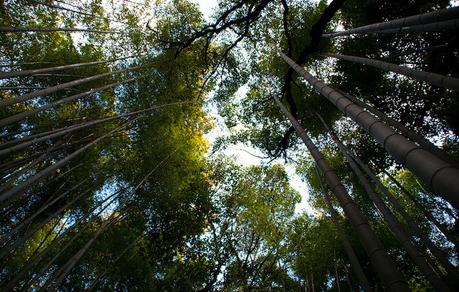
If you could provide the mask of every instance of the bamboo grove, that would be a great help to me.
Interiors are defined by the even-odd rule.
[[[84,290],[147,291],[372,291],[385,290],[456,291],[459,286],[458,254],[459,162],[459,71],[459,8],[449,1],[291,0],[218,1],[212,16],[203,16],[197,3],[188,0],[142,1],[5,0],[0,3],[0,286],[3,291],[80,291]],[[255,165],[244,165],[229,151],[235,144],[260,152]],[[287,168],[293,168],[307,185],[308,198],[302,198]],[[301,200],[308,200],[309,212],[296,210]]]

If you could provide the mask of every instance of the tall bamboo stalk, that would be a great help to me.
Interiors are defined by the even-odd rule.
[[[68,190],[56,197],[51,199],[49,202],[47,202],[30,216],[17,225],[10,233],[10,234],[14,234],[24,227],[26,225],[31,223],[34,219],[51,206],[55,203],[63,198],[68,194],[79,188],[82,185],[89,179],[87,178],[78,183]]]
[[[99,74],[81,79],[79,79],[64,83],[54,86],[39,90],[26,94],[9,99],[0,101],[0,106],[9,106],[20,102],[24,102],[40,96],[46,96],[50,94],[61,90],[70,88],[93,81],[98,80],[111,75],[136,70],[142,67],[139,66],[135,66],[137,67],[127,68],[111,72]]]
[[[322,56],[331,57],[338,59],[362,64],[374,67],[383,70],[394,72],[417,80],[422,81],[441,87],[453,90],[459,90],[459,79],[435,73],[420,70],[377,60],[353,56],[337,54],[332,54],[328,53],[326,54],[322,54]]]
[[[123,34],[126,32],[121,31],[99,30],[92,29],[78,28],[60,28],[40,27],[0,27],[0,32],[6,33],[17,32],[82,32],[95,33],[116,34]]]
[[[354,103],[338,92],[314,77],[281,52],[281,57],[310,84],[340,110],[348,116],[365,130],[393,156],[396,160],[409,169],[433,190],[454,206],[459,209],[459,184],[453,182],[459,181],[459,169],[455,166],[442,160],[426,150],[421,148],[417,145],[395,131],[379,119],[367,112],[362,108]]]
[[[73,256],[66,262],[56,274],[56,279],[54,283],[50,286],[51,290],[56,290],[60,286],[62,282],[65,277],[81,258],[88,250],[100,235],[108,229],[112,225],[119,220],[121,216],[116,216],[115,216],[105,220],[95,233],[90,240],[86,242],[84,246]]]
[[[68,261],[66,265],[64,265],[56,275],[60,279],[58,282],[62,280],[78,261],[81,257],[87,250],[92,243],[90,243],[88,247],[83,247],[76,255],[76,257],[72,257],[72,259]],[[154,172],[158,169],[173,155],[178,151],[180,146],[170,153],[163,159],[157,164],[155,166],[148,174],[144,176],[140,182],[131,190],[127,196],[129,198],[139,189]],[[40,274],[44,273],[46,270],[52,263],[47,263],[46,268],[41,270]],[[62,249],[53,259],[52,261],[53,263],[62,252]],[[54,282],[53,286],[58,288],[59,284],[55,283]],[[97,238],[100,234],[95,237]],[[68,247],[69,243],[66,247]]]
[[[445,21],[426,24],[410,26],[393,29],[381,30],[376,33],[383,34],[403,33],[420,32],[441,32],[451,30],[457,30],[459,27],[459,19],[454,19]]]
[[[33,228],[27,229],[25,233],[19,237],[15,239],[10,243],[9,241],[6,245],[1,247],[0,254],[0,259],[2,259],[23,244],[40,229],[50,222],[56,215],[58,215],[67,209],[71,205],[81,198],[81,197],[88,192],[82,192],[71,200],[61,207],[55,212],[55,215],[44,220],[35,225]]]
[[[136,79],[133,78],[125,80],[119,82],[113,83],[94,89],[60,99],[54,102],[49,103],[45,105],[31,110],[16,114],[12,116],[0,120],[0,128],[5,126],[22,120],[30,116],[41,112],[48,109],[80,98],[98,92],[113,88],[118,86],[124,84],[134,81]]]
[[[125,248],[110,264],[101,274],[96,277],[96,278],[92,283],[88,291],[92,291],[108,272],[108,271],[112,269],[117,262],[136,244],[136,241],[134,241]]]
[[[51,72],[65,70],[90,66],[109,63],[137,57],[141,56],[143,55],[133,55],[131,56],[114,59],[107,60],[103,61],[97,61],[82,63],[78,63],[66,65],[59,66],[34,69],[16,71],[6,72],[0,72],[0,79],[4,79],[8,78],[24,76],[33,75]]]
[[[340,32],[329,33],[322,36],[327,37],[331,37],[344,36],[354,34],[363,34],[377,32],[384,30],[395,29],[405,27],[421,25],[445,21],[458,18],[459,16],[459,7],[454,7],[452,8],[443,9],[430,12],[426,13],[393,20],[374,24],[367,25],[355,28]]]
[[[291,123],[297,133],[303,141],[318,166],[324,175],[327,183],[339,202],[350,221],[354,227],[367,254],[375,270],[382,281],[386,289],[397,291],[408,291],[408,287],[401,273],[399,272],[394,263],[385,250],[381,242],[377,237],[359,208],[350,196],[342,184],[335,171],[331,168],[326,160],[317,148],[304,130],[293,116],[277,98],[273,97],[278,106]]]

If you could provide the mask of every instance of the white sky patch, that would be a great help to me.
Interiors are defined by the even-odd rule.
[[[210,18],[215,10],[215,9],[217,6],[217,0],[196,0],[195,2],[199,5],[200,9],[203,14],[203,15],[206,20],[210,20]]]

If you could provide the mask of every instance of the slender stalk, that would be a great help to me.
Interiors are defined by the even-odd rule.
[[[99,274],[93,282],[88,290],[88,291],[92,291],[97,285],[100,281],[108,272],[108,271],[112,269],[117,262],[136,244],[136,241],[134,241],[125,248],[118,256],[114,261],[110,263],[110,267],[109,265],[100,275]]]
[[[17,273],[16,272],[14,277],[11,281],[7,282],[6,281],[2,283],[3,291],[13,291],[14,286],[19,280],[25,276],[25,275],[30,269],[35,267],[39,262],[38,257],[40,254],[39,250],[50,236],[65,215],[64,213],[59,220],[57,220],[55,225],[51,228],[47,234],[34,251],[31,256],[27,258],[26,266]],[[68,217],[61,225],[57,234],[61,231],[63,227],[66,223],[68,219]],[[54,242],[55,238],[51,241]]]
[[[30,223],[38,216],[44,211],[54,204],[55,203],[63,198],[68,194],[79,188],[82,185],[89,179],[87,178],[86,178],[68,190],[46,203],[33,214],[19,224],[10,232],[11,234],[12,235],[16,233],[26,225]]]
[[[58,287],[60,286],[62,282],[65,277],[81,258],[88,250],[100,235],[108,229],[112,225],[119,220],[121,216],[115,216],[110,218],[104,222],[98,229],[88,242],[86,242],[84,246],[71,258],[67,262],[56,274],[56,281],[52,284],[50,288],[54,291]]]
[[[45,236],[40,242],[38,246],[36,247],[32,253],[27,259],[28,262],[31,258],[32,258],[39,253],[40,250],[48,239],[50,238],[53,232],[55,232],[56,227],[60,224],[62,220],[65,215],[65,211],[56,221],[55,223],[50,229]],[[66,224],[68,217],[67,219],[61,224]]]
[[[31,155],[23,159],[16,160],[3,164],[0,170],[1,175],[0,176],[3,179],[7,178],[13,172],[20,168],[27,167],[27,164],[33,163],[34,159],[35,159],[46,152],[40,152]],[[3,192],[3,187],[2,190]]]
[[[65,127],[43,132],[39,132],[39,133],[21,137],[13,140],[10,140],[1,144],[0,145],[0,150],[3,150],[26,141],[38,139],[38,138],[57,133],[61,131],[65,130],[78,125],[73,125]],[[32,131],[33,129],[29,130],[26,131]]]
[[[47,149],[48,150],[36,159],[31,162],[28,166],[24,167],[18,171],[18,172],[7,177],[7,181],[3,182],[0,188],[0,193],[4,192],[13,183],[20,177],[25,174],[38,164],[50,158],[50,152],[51,152],[57,147],[63,143],[64,142],[60,141]]]
[[[68,241],[66,245],[62,248],[60,250],[45,266],[28,281],[25,285],[30,282],[34,282],[51,266],[64,251],[65,249],[69,247],[71,243],[75,240],[77,236],[81,234],[81,232],[77,232],[72,239]],[[180,148],[177,148],[157,164],[129,193],[126,197],[131,197],[140,186],[144,184],[146,180],[170,158]],[[90,214],[96,210],[100,206],[104,204],[108,199],[112,198],[110,202],[104,207],[97,214],[92,217],[91,221],[104,211],[119,195],[123,190],[120,190],[106,198],[96,206],[91,209]],[[32,264],[28,264],[26,270],[22,272],[22,274],[14,283],[10,283],[9,286],[13,287],[17,281],[18,281],[33,267]],[[76,226],[80,224],[84,220],[82,219],[77,221],[74,225],[63,234],[59,237],[61,238]],[[42,253],[41,258],[48,252],[50,247],[48,245],[48,249]],[[88,222],[87,224],[84,226],[88,226]]]
[[[83,67],[96,65],[109,63],[123,60],[143,56],[141,55],[133,55],[131,56],[125,57],[103,61],[96,61],[83,63],[79,63],[59,66],[43,68],[17,71],[7,72],[0,72],[0,79],[4,79],[8,78],[24,76],[33,75],[57,71]]]
[[[337,287],[338,291],[339,292],[341,292],[339,277],[338,272],[338,267],[336,255],[336,250],[334,250],[334,268],[335,276],[334,274],[335,279],[335,283]]]
[[[331,168],[326,160],[317,148],[304,130],[293,116],[277,98],[273,97],[278,106],[291,123],[297,133],[301,138],[324,175],[327,183],[332,191],[335,195],[347,216],[354,227],[368,256],[369,256],[375,270],[385,286],[387,290],[402,291],[408,291],[408,286],[392,260],[384,249],[383,245],[371,228],[368,222],[358,207],[342,184],[335,171]]]
[[[70,96],[64,98],[37,108],[24,112],[16,114],[12,116],[0,120],[0,128],[5,126],[22,120],[30,116],[41,112],[48,109],[80,98],[86,96],[90,95],[97,92],[116,87],[120,85],[128,83],[133,81],[136,79],[133,78],[125,80],[119,82],[113,83],[94,89]]]
[[[358,124],[366,131],[392,155],[396,160],[409,169],[433,190],[454,206],[459,209],[459,184],[453,182],[459,181],[459,168],[446,162],[397,133],[391,128],[379,119],[370,114],[338,92],[314,77],[281,52],[281,57],[310,84],[340,110],[347,115]]]
[[[22,62],[24,63],[8,64],[4,64],[0,65],[0,67],[17,67],[27,65],[45,64],[53,64],[53,62]]]
[[[404,33],[417,32],[441,32],[451,30],[457,30],[459,27],[459,20],[457,19],[451,19],[453,20],[449,20],[445,21],[419,25],[405,27],[401,27],[396,29],[390,29],[378,31],[377,33],[382,34]]]
[[[56,288],[59,287],[62,281],[65,277],[87,251],[89,248],[100,235],[103,232],[112,224],[121,219],[124,215],[119,216],[121,217],[117,217],[110,220],[105,221],[104,223],[98,230],[94,235],[74,256],[56,273],[56,281],[52,284],[52,288]],[[179,148],[177,148],[173,151],[162,160],[142,179],[130,193],[129,196],[135,193],[158,168],[174,154],[178,151]]]
[[[127,32],[120,31],[98,30],[93,29],[77,28],[58,28],[40,27],[42,28],[36,27],[0,27],[0,32],[6,33],[17,32],[81,32],[96,33],[117,34],[124,34]]]
[[[45,87],[27,86],[2,86],[1,88],[0,86],[0,90],[34,90],[47,88]]]
[[[68,82],[60,84],[41,90],[39,90],[13,98],[1,101],[0,106],[9,106],[20,102],[24,102],[40,96],[46,96],[50,94],[61,90],[66,89],[83,84],[93,81],[98,80],[111,75],[136,70],[142,67],[139,66],[135,66],[137,67],[128,68],[106,73],[99,74],[81,79],[75,80]]]
[[[383,70],[389,71],[403,75],[417,80],[422,81],[441,87],[457,91],[459,90],[459,79],[435,73],[420,70],[377,60],[353,56],[327,53],[328,54],[322,54],[322,56],[330,57],[338,59],[362,64],[374,67]]]
[[[431,12],[398,19],[393,20],[374,24],[367,25],[363,26],[340,32],[331,33],[322,35],[325,37],[331,37],[344,36],[354,34],[363,34],[382,31],[383,30],[395,29],[403,27],[413,26],[426,24],[439,22],[459,18],[459,7],[454,7],[452,8],[442,9]]]

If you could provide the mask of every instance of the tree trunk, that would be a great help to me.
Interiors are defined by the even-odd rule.
[[[367,104],[355,97],[342,91],[337,88],[329,86],[340,93],[351,101],[372,113],[380,119],[397,130],[412,141],[417,143],[424,148],[430,152],[434,154],[443,160],[452,164],[458,164],[455,160],[441,149],[436,146],[424,137],[412,130],[406,127],[400,123],[394,120],[382,112]]]
[[[128,68],[106,73],[94,75],[94,76],[84,78],[56,85],[42,90],[38,90],[33,92],[9,99],[0,102],[0,106],[9,106],[21,102],[27,101],[37,97],[44,96],[51,94],[60,90],[66,89],[83,84],[103,78],[115,74],[126,72],[139,69],[141,66],[135,66],[137,67]]]
[[[395,264],[385,251],[382,244],[373,231],[358,207],[349,195],[337,176],[335,171],[331,168],[321,153],[310,139],[305,131],[301,127],[296,119],[292,115],[276,97],[273,98],[283,113],[290,121],[296,132],[301,138],[324,175],[327,183],[334,194],[339,201],[343,209],[356,231],[366,252],[370,258],[375,270],[388,290],[401,291],[408,291],[408,287],[402,275],[395,266]]]
[[[438,158],[426,150],[421,148],[401,135],[397,134],[394,130],[378,119],[355,104],[338,92],[317,79],[303,69],[282,53],[280,53],[283,59],[309,83],[318,91],[340,110],[347,115],[371,135],[399,162],[405,166],[418,176],[435,192],[439,194],[447,201],[451,203],[454,207],[459,209],[459,184],[452,182],[459,181],[459,169],[452,165]]]
[[[53,28],[45,27],[47,28],[40,27],[42,28],[34,27],[0,27],[0,32],[6,33],[17,32],[80,32],[97,33],[118,34],[125,34],[125,32],[121,31],[113,31],[99,30],[80,28]]]
[[[129,193],[126,197],[131,197],[132,194],[139,189],[151,175],[168,160],[171,156],[177,152],[179,148],[177,148],[173,151],[162,160],[145,176],[143,178]],[[66,245],[66,246],[59,251],[47,264],[44,268],[41,269],[39,273],[36,273],[34,277],[26,282],[33,282],[41,276],[54,262],[60,255],[76,238],[80,233],[79,231]],[[100,210],[97,214],[92,217],[91,221],[104,211],[118,196],[123,190],[119,190],[121,191],[116,192],[103,200],[103,201],[96,206],[93,207],[89,213],[91,213],[97,209],[97,208],[103,204],[109,199],[115,196],[107,205]],[[65,232],[67,233],[83,220],[79,220],[71,227]],[[30,270],[33,266],[28,265]]]
[[[117,86],[131,82],[136,79],[132,78],[126,80],[114,83],[97,88],[74,95],[70,96],[64,98],[37,108],[24,112],[16,114],[12,116],[0,120],[0,128],[5,126],[22,120],[29,116],[36,114],[50,108],[66,103],[97,92],[116,87]]]
[[[428,248],[446,270],[449,275],[457,278],[455,279],[459,279],[459,274],[455,267],[451,263],[445,253],[436,247],[434,243],[428,238],[421,229],[411,216],[407,213],[397,200],[390,192],[380,181],[369,168],[366,164],[365,164],[357,157],[354,154],[352,157],[360,166],[367,174],[370,178],[383,193],[395,209],[403,218],[406,222],[410,228],[407,230],[413,235],[419,237],[424,246]]]
[[[363,26],[340,32],[336,32],[322,35],[325,37],[331,37],[344,36],[354,34],[363,34],[377,32],[384,30],[395,29],[402,28],[400,27],[414,26],[432,23],[454,19],[459,17],[459,10],[458,6],[453,8],[450,8],[438,10],[431,12],[412,16],[379,23],[367,25]]]
[[[0,151],[21,143],[27,141],[31,140],[35,140],[41,137],[42,137],[53,134],[70,128],[74,126],[82,125],[84,123],[80,123],[82,124],[73,125],[48,131],[42,132],[41,132],[27,136],[22,135],[23,137],[12,140],[10,140],[1,144],[0,145]],[[33,131],[31,130],[26,130],[29,131]]]
[[[0,175],[0,193],[4,191],[20,177],[29,171],[35,166],[39,163],[45,161],[49,156],[49,152],[47,151],[44,153],[39,153],[40,155],[39,157],[33,160],[27,165],[20,165],[16,168],[12,168],[8,170],[9,171],[4,174]]]
[[[459,90],[459,79],[435,73],[428,72],[419,70],[382,61],[359,57],[346,55],[334,54],[326,53],[328,54],[321,54],[322,56],[331,57],[338,59],[362,64],[374,67],[379,69],[396,73],[421,81],[423,81],[436,86],[445,88],[457,91]]]
[[[25,158],[17,160],[10,161],[5,163],[0,166],[0,172],[2,173],[2,177],[4,177],[9,174],[9,173],[15,169],[19,168],[32,161],[37,157],[38,157],[44,153],[35,153]]]
[[[42,74],[33,74],[29,76],[36,77],[67,77],[80,78],[84,78],[87,76],[71,74],[53,73],[46,73]]]
[[[320,115],[317,115],[331,136],[333,140],[348,162],[351,168],[358,178],[365,191],[373,202],[388,225],[389,229],[418,267],[421,272],[437,291],[449,291],[449,288],[442,281],[430,266],[421,253],[417,249],[412,242],[410,237],[404,231],[402,226],[385,203],[373,189],[370,183],[350,155],[349,151],[346,147],[338,138],[325,122]]]
[[[0,79],[4,79],[8,78],[24,76],[33,75],[44,73],[57,71],[70,69],[83,67],[114,62],[131,58],[143,56],[141,55],[134,55],[132,56],[124,57],[120,58],[103,61],[96,61],[83,63],[79,63],[59,66],[36,69],[25,70],[8,72],[0,72]]]

